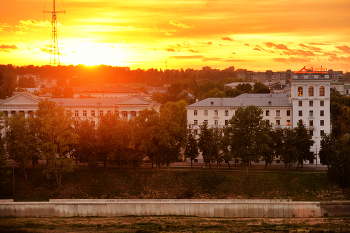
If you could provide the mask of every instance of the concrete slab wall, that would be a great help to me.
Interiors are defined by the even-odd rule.
[[[125,200],[121,199],[83,200],[59,200],[55,199],[48,202],[0,202],[0,217],[11,216],[19,217],[32,216],[38,217],[51,216],[67,217],[74,216],[115,216],[138,215],[188,215],[206,217],[314,217],[323,216],[324,212],[320,206],[320,202],[293,202],[289,200],[237,200],[233,199],[207,200],[194,200],[174,199],[165,200],[161,199],[135,200],[129,199]]]

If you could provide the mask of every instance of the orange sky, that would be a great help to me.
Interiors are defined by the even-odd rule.
[[[103,64],[117,66],[128,66],[132,69],[141,68],[164,68],[167,59],[169,69],[190,68],[200,69],[203,65],[221,69],[231,66],[256,71],[274,70],[272,71],[283,71],[287,69],[298,70],[304,66],[323,67],[335,70],[350,71],[350,0],[205,0],[94,0],[56,0],[56,10],[66,10],[66,14],[58,14],[59,30],[59,44],[61,65],[77,64],[94,65]],[[0,64],[27,65],[48,65],[51,56],[47,53],[51,38],[51,14],[43,14],[42,10],[52,10],[52,0],[0,0]]]

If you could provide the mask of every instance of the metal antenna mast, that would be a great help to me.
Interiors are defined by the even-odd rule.
[[[57,19],[56,14],[59,13],[65,13],[66,11],[67,10],[61,11],[56,11],[55,6],[55,0],[53,0],[53,11],[47,11],[43,10],[43,13],[52,13],[52,36],[50,54],[50,65],[55,66],[60,65],[59,55],[59,51],[57,33]]]

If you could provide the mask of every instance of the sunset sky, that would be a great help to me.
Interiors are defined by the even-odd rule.
[[[169,69],[190,68],[199,69],[204,66],[221,69],[231,66],[256,71],[274,70],[272,71],[299,70],[304,66],[323,67],[335,70],[350,71],[350,0],[187,0],[98,0],[56,0],[56,11],[66,10],[65,14],[57,14],[59,24],[59,44],[61,65],[79,64],[92,65],[105,64],[115,66],[128,66],[132,69],[140,68],[145,69],[152,68],[165,69],[167,60]],[[51,14],[43,14],[43,10],[52,11],[53,0],[0,0],[0,64],[27,65],[48,65],[50,61],[49,49],[51,38]]]

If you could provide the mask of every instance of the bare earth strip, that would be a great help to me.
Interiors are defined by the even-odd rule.
[[[142,217],[132,216],[127,216],[123,217],[81,217],[61,218],[57,217],[47,218],[0,218],[0,232],[140,232],[233,232],[350,232],[350,217],[297,218],[203,218],[189,216],[146,216]]]

